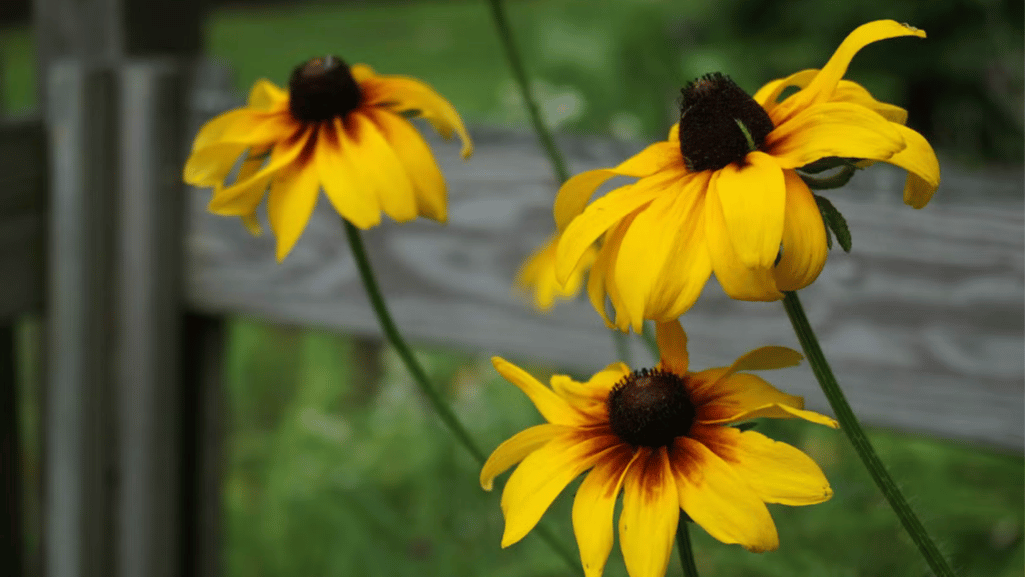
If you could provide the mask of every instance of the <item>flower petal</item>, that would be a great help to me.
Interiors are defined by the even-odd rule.
[[[803,398],[785,393],[777,389],[760,377],[746,373],[729,374],[725,372],[719,374],[716,380],[703,380],[696,374],[696,381],[704,383],[691,389],[691,396],[698,410],[697,420],[704,422],[717,422],[738,420],[734,416],[772,404],[784,405],[803,410],[804,404]]]
[[[508,381],[518,387],[527,395],[544,418],[551,423],[572,426],[585,426],[592,423],[583,414],[576,410],[565,400],[525,371],[500,357],[494,356],[491,360],[497,372]]]
[[[906,124],[908,114],[906,110],[900,107],[876,100],[864,87],[852,81],[841,80],[829,101],[836,102],[847,102],[863,106],[879,114],[891,122],[902,125]]]
[[[405,169],[406,173],[416,189],[416,200],[419,214],[443,223],[447,221],[447,192],[445,180],[430,149],[418,131],[405,119],[390,112],[376,110],[371,112],[370,117],[381,131]]]
[[[794,291],[806,287],[816,279],[824,267],[827,257],[826,231],[821,213],[810,189],[795,171],[785,169],[784,174],[786,185],[786,205],[782,244],[782,256],[774,271],[777,288],[782,291]]]
[[[358,170],[365,185],[375,191],[378,202],[385,213],[397,222],[404,222],[415,219],[417,215],[417,204],[412,184],[391,146],[371,120],[362,114],[352,113],[348,120],[350,129],[346,130],[340,118],[334,119],[336,130],[347,137],[340,140],[344,146],[352,143],[354,150],[349,153],[354,165]]]
[[[247,107],[265,111],[286,107],[289,98],[289,95],[287,91],[280,88],[272,82],[266,79],[259,79],[254,84],[249,94],[247,103]]]
[[[927,140],[914,130],[898,125],[893,125],[902,135],[907,146],[901,151],[895,154],[885,161],[908,171],[904,192],[904,202],[915,208],[922,208],[928,203],[940,184],[940,168],[935,153]]]
[[[803,88],[818,74],[819,69],[807,69],[794,73],[787,77],[771,81],[763,86],[754,94],[753,99],[764,108],[767,112],[772,110],[779,103],[778,99],[785,90],[792,87]]]
[[[705,424],[727,424],[759,418],[791,419],[798,418],[833,428],[839,428],[839,423],[827,416],[812,411],[795,408],[789,404],[769,403],[758,407],[754,407],[739,413],[734,414],[728,417],[719,419],[705,418],[705,410],[699,420]],[[711,415],[711,410],[706,414]]]
[[[430,122],[435,129],[446,139],[450,139],[455,132],[462,142],[461,154],[464,159],[469,157],[473,150],[472,142],[461,119],[453,106],[427,84],[419,80],[408,77],[387,75],[365,78],[359,83],[365,99],[365,105],[386,107],[396,113],[415,112]]]
[[[249,179],[256,174],[266,161],[271,151],[271,147],[267,147],[262,149],[250,149],[247,154],[240,167],[236,178],[236,182],[244,181]],[[253,210],[248,214],[240,215],[240,219],[248,231],[254,236],[262,236],[262,228],[256,215],[256,206],[254,203]],[[223,184],[218,183],[215,187],[214,196],[217,196],[224,188]],[[262,195],[270,181],[268,180],[259,193],[259,197],[262,201]]]
[[[700,525],[713,537],[724,543],[738,543],[753,553],[778,549],[778,535],[771,517],[763,501],[759,499],[747,482],[729,465],[698,441],[685,437],[678,437],[674,446],[671,463],[679,495],[680,505],[693,521]]]
[[[657,322],[656,327],[656,340],[661,358],[660,366],[682,377],[687,374],[689,360],[687,348],[687,337],[678,319],[667,322]]]
[[[878,20],[859,26],[847,36],[815,78],[811,80],[806,88],[786,99],[776,110],[782,113],[780,117],[784,119],[814,104],[825,102],[831,98],[838,83],[845,74],[854,55],[867,45],[880,40],[904,36],[926,37],[925,32],[890,20]]]
[[[574,430],[567,426],[545,423],[521,431],[498,446],[489,457],[481,469],[480,478],[481,487],[487,491],[492,490],[494,479],[522,460],[528,455],[558,435],[565,435]]]
[[[557,394],[565,399],[572,405],[578,408],[582,405],[588,406],[597,403],[604,405],[607,397],[613,387],[632,372],[624,362],[614,362],[595,374],[586,382],[578,382],[566,375],[553,375],[551,382],[552,388]]]
[[[613,545],[613,516],[618,494],[622,486],[624,477],[635,457],[635,453],[628,445],[620,444],[607,449],[581,484],[574,499],[572,514],[574,531],[580,552],[581,559],[586,577],[601,577],[604,567]]]
[[[199,187],[210,187],[222,184],[225,178],[229,175],[237,160],[249,146],[245,144],[229,143],[214,143],[191,153],[185,165],[183,172],[183,179],[188,184]]]
[[[320,124],[315,156],[315,160],[319,178],[327,197],[339,215],[358,228],[365,230],[380,223],[380,208],[375,190],[362,181],[360,171],[355,167],[358,161],[353,157],[357,154],[354,143],[347,142],[347,136],[337,123],[325,123]]]
[[[743,168],[732,162],[718,172],[718,177],[710,185],[715,188],[721,206],[727,231],[739,258],[746,267],[759,268],[772,266],[778,254],[784,223],[786,189],[782,171],[771,156],[756,151],[748,154]]]
[[[797,506],[820,503],[829,499],[833,493],[828,481],[819,466],[807,455],[791,445],[773,440],[755,431],[742,432],[732,427],[695,425],[689,436],[696,439],[731,466],[736,473],[747,482],[758,498],[765,502]]]
[[[636,183],[612,191],[590,205],[563,230],[557,249],[556,276],[560,283],[565,283],[589,247],[610,228],[630,213],[647,204],[665,191],[662,187],[668,181],[663,174],[640,180]]]
[[[664,577],[669,562],[680,513],[680,494],[677,488],[666,446],[655,449],[639,448],[637,459],[628,469],[625,476],[623,506],[619,521],[620,543],[627,571],[631,577]]]
[[[310,160],[285,166],[271,182],[267,208],[270,225],[277,238],[277,247],[276,254],[278,262],[282,261],[291,250],[304,230],[314,209],[318,196],[320,185],[315,164]]]
[[[216,214],[238,216],[248,215],[255,211],[272,179],[281,170],[295,161],[307,146],[314,133],[311,129],[298,136],[275,145],[266,164],[250,177],[245,179],[240,178],[229,187],[216,187],[207,209]]]
[[[533,292],[534,306],[542,311],[548,311],[554,304],[556,298],[574,298],[582,286],[585,273],[589,270],[597,257],[598,249],[593,245],[589,247],[565,284],[558,282],[555,274],[556,252],[560,236],[556,233],[549,238],[544,245],[529,256],[518,270],[514,281],[517,288],[527,293]]]
[[[827,102],[812,106],[783,123],[778,123],[776,127],[766,138],[765,147],[783,169],[799,168],[822,158],[833,156],[864,159],[887,160],[905,148],[905,142],[896,125],[875,112],[860,105],[843,102]]]
[[[648,146],[642,151],[613,168],[600,169],[583,172],[572,177],[561,186],[554,203],[554,216],[558,230],[563,232],[573,219],[584,211],[590,198],[601,184],[615,176],[647,177],[674,165],[682,166],[682,156],[677,142],[658,142]]]
[[[723,290],[732,298],[740,300],[768,301],[781,299],[783,295],[776,289],[772,261],[765,265],[748,266],[738,253],[723,211],[723,205],[719,198],[716,174],[711,183],[705,205],[705,229],[711,266]],[[762,227],[775,229],[777,225],[772,223]],[[748,257],[757,256],[753,251],[749,251]],[[768,237],[767,231],[760,237],[764,239]],[[780,229],[780,240],[783,233]],[[741,221],[738,214],[736,220]],[[752,235],[745,235],[750,239]]]
[[[501,505],[505,518],[505,529],[501,544],[503,548],[519,541],[537,524],[543,514],[566,485],[582,473],[596,464],[606,449],[621,443],[614,435],[596,436],[585,431],[577,431],[557,436],[528,455],[520,464],[510,477],[503,492]]]

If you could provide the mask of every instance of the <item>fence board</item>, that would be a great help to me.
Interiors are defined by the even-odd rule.
[[[918,212],[900,204],[901,175],[880,165],[854,179],[850,187],[831,196],[850,222],[855,248],[851,256],[835,250],[820,279],[802,293],[808,313],[859,414],[872,424],[1021,449],[1023,414],[1023,226],[1021,178],[964,178],[951,169],[934,205]],[[556,185],[531,135],[501,130],[478,131],[474,158],[466,164],[456,160],[454,145],[433,143],[450,186],[450,222],[445,227],[429,222],[384,225],[367,234],[371,256],[400,328],[417,341],[548,362],[581,372],[593,371],[613,359],[612,341],[588,303],[561,304],[548,316],[536,314],[509,289],[515,268],[551,230],[550,207]],[[321,202],[306,233],[283,264],[274,263],[273,237],[250,238],[236,220],[204,214],[208,191],[193,194],[193,227],[188,236],[188,300],[193,307],[213,314],[242,313],[277,321],[373,335],[378,333],[335,215]],[[770,343],[797,347],[781,305],[730,301],[712,281],[683,323],[691,336],[692,359],[696,367],[724,365],[746,350]],[[566,149],[575,171],[615,164],[640,147],[598,139],[567,139]],[[827,405],[806,367],[778,372],[773,379],[787,389],[806,396],[811,407],[822,410]],[[635,359],[646,354],[636,342]]]

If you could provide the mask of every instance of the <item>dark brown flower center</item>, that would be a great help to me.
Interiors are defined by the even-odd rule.
[[[749,152],[759,149],[774,126],[766,111],[727,76],[718,72],[705,75],[689,83],[682,91],[681,115],[679,124],[680,146],[687,168],[692,171],[719,170],[731,163],[742,161]]]
[[[336,117],[342,117],[359,106],[362,99],[362,94],[347,64],[337,56],[315,57],[296,67],[293,71],[289,80],[290,98],[289,104],[291,114],[296,120],[304,122],[317,122]]]
[[[695,411],[685,384],[685,378],[668,371],[656,368],[637,370],[614,386],[606,401],[611,429],[621,440],[635,446],[661,447],[670,445],[676,437],[687,435],[694,421]]]

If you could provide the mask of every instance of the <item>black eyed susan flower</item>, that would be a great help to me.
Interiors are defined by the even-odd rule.
[[[927,204],[939,183],[939,166],[932,148],[920,134],[904,126],[907,116],[903,109],[874,100],[864,88],[842,78],[853,56],[868,43],[900,36],[925,36],[925,32],[891,21],[877,21],[859,27],[848,36],[821,70],[806,70],[764,86],[752,99],[723,74],[709,74],[690,83],[683,91],[680,122],[671,129],[668,140],[654,144],[616,167],[581,173],[563,184],[555,202],[555,218],[562,237],[557,250],[557,279],[566,280],[590,246],[600,238],[605,238],[587,284],[594,307],[604,316],[606,294],[616,311],[615,326],[639,331],[643,320],[669,321],[689,310],[713,271],[729,297],[745,300],[775,300],[814,281],[826,262],[826,231],[815,198],[796,170],[823,159],[848,159],[887,162],[908,170],[904,202],[918,209]],[[635,177],[640,180],[612,191],[588,205],[589,198],[600,184],[617,175]],[[780,101],[787,88],[799,89]]]
[[[624,363],[613,363],[583,384],[561,375],[553,376],[550,389],[519,368],[496,356],[492,361],[500,374],[525,392],[548,423],[526,429],[498,446],[481,470],[481,486],[490,491],[495,477],[519,463],[503,490],[501,505],[506,520],[502,547],[518,542],[533,528],[559,493],[577,476],[590,470],[577,491],[571,516],[586,576],[600,576],[613,544],[613,514],[619,492],[624,494],[619,523],[620,544],[630,577],[662,577],[666,569],[681,509],[719,541],[739,544],[752,551],[766,551],[778,548],[778,536],[765,502],[801,506],[829,500],[833,492],[819,467],[800,450],[750,430],[743,432],[729,424],[756,418],[801,418],[836,428],[834,420],[803,409],[803,399],[782,393],[757,376],[743,372],[797,365],[802,355],[785,347],[766,347],[747,353],[730,366],[689,373],[685,334],[676,320],[656,325],[661,360],[655,368],[631,372]]]
[[[553,307],[556,299],[571,299],[575,297],[583,284],[584,275],[594,262],[598,252],[596,246],[589,247],[564,284],[556,280],[555,267],[558,235],[552,235],[543,246],[529,256],[524,262],[517,273],[515,281],[516,287],[532,296],[533,303],[538,310],[547,311]]]
[[[290,252],[309,220],[321,189],[341,216],[358,228],[366,229],[379,224],[381,212],[402,223],[421,216],[443,222],[448,218],[445,181],[425,141],[406,118],[412,116],[424,117],[446,139],[457,133],[463,143],[462,157],[471,155],[472,144],[457,111],[428,85],[410,77],[377,75],[370,67],[359,63],[351,67],[335,56],[310,59],[292,72],[288,92],[263,79],[253,86],[246,106],[220,115],[204,125],[196,137],[183,174],[188,184],[215,188],[208,209],[217,214],[241,217],[251,232],[260,233],[255,214],[267,191],[268,222],[277,238],[277,257],[280,261]],[[244,158],[233,182],[226,181],[240,156]]]

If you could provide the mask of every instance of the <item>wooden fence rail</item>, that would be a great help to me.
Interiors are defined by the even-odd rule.
[[[216,73],[187,93],[191,69],[173,61],[150,59],[99,64],[74,59],[49,66],[46,119],[3,124],[0,141],[0,320],[7,324],[22,313],[45,311],[48,325],[45,455],[45,575],[65,577],[112,575],[217,575],[220,364],[225,316],[241,316],[370,336],[379,335],[335,215],[323,201],[295,250],[282,264],[275,263],[272,237],[251,238],[236,220],[213,216],[203,210],[210,193],[187,189],[178,179],[187,135],[226,102],[236,102]],[[944,164],[944,182],[933,205],[918,212],[900,204],[902,175],[884,166],[874,167],[831,196],[851,224],[855,249],[850,256],[835,250],[821,278],[801,294],[855,409],[868,423],[1020,451],[1023,447],[1023,317],[1025,229],[1021,172],[999,175],[970,173]],[[537,314],[510,287],[516,266],[549,234],[556,183],[533,137],[521,131],[472,126],[477,152],[469,162],[459,161],[456,145],[429,138],[450,187],[450,223],[386,223],[368,233],[369,250],[400,327],[415,341],[553,364],[587,373],[615,359],[609,334],[585,301],[564,302],[548,315]],[[696,367],[723,365],[748,349],[767,344],[796,345],[780,304],[731,302],[712,281],[684,323],[691,337],[691,359]],[[643,146],[604,139],[562,137],[573,171],[615,164]],[[821,411],[826,405],[805,366],[776,375],[773,380]],[[634,358],[645,359],[647,352],[635,342]]]

